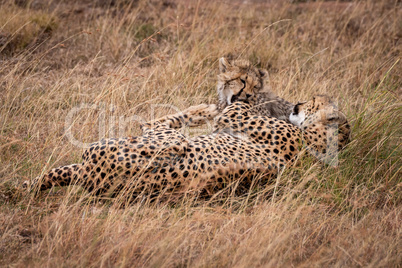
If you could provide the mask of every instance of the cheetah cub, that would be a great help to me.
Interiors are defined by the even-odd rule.
[[[265,82],[268,77],[268,72],[264,69],[259,69],[255,67],[247,60],[240,59],[232,60],[226,57],[222,57],[219,61],[219,68],[220,72],[218,76],[217,90],[219,98],[218,104],[217,105],[219,110],[221,111],[227,106],[236,101],[242,101],[248,103],[253,103],[253,112],[262,116],[268,116],[277,118],[289,122],[289,117],[295,104],[293,104],[277,96],[267,88]]]

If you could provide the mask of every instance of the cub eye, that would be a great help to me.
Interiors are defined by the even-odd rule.
[[[240,80],[244,85],[246,82],[244,79],[240,78]]]

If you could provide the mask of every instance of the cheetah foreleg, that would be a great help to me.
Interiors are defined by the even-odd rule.
[[[213,104],[202,104],[190,107],[186,109],[181,112],[171,115],[166,116],[152,121],[148,122],[143,125],[143,129],[156,128],[169,128],[178,129],[184,126],[192,127],[196,127],[204,124],[208,121],[213,119],[218,113],[217,105]]]

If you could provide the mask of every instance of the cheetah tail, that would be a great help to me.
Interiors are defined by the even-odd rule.
[[[53,187],[54,186],[66,186],[71,184],[75,182],[82,172],[82,164],[70,164],[72,165],[63,166],[53,169],[41,177],[39,176],[30,181],[25,181],[23,184],[23,188],[25,188],[29,191],[42,191]]]

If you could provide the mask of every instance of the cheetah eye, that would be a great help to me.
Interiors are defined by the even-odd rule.
[[[326,120],[330,121],[334,121],[338,118],[336,117],[330,117]]]
[[[245,86],[246,82],[244,79],[240,78],[240,80]]]

